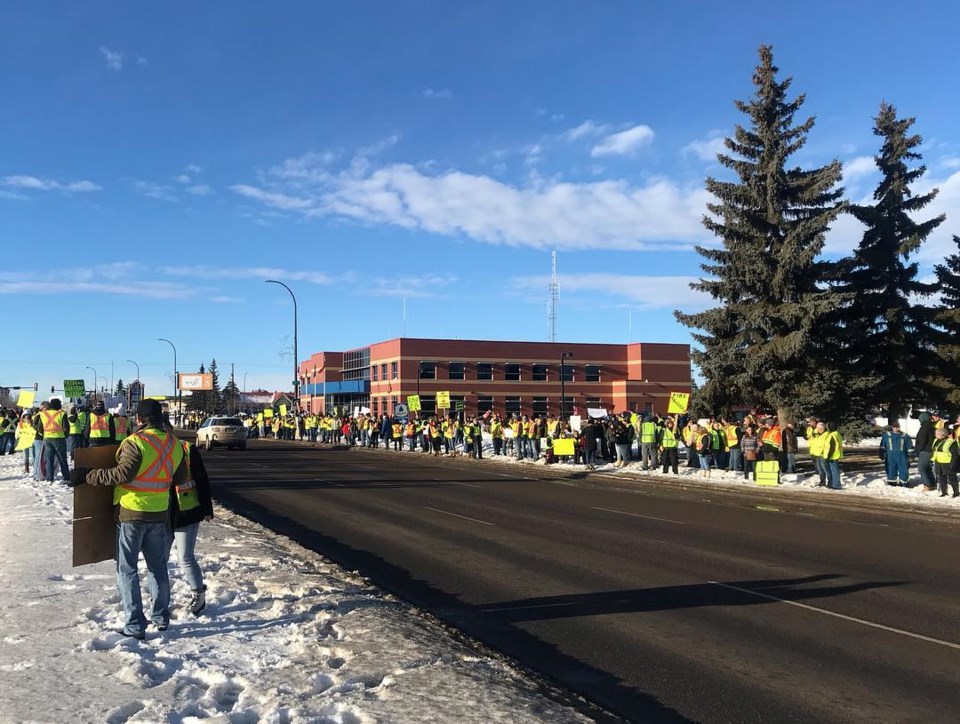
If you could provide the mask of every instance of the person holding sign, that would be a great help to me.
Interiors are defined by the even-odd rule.
[[[77,468],[71,475],[71,485],[89,484],[114,487],[113,504],[118,507],[117,562],[118,589],[124,612],[124,624],[121,634],[144,641],[147,620],[144,614],[138,564],[141,553],[147,565],[149,590],[152,600],[150,620],[161,632],[168,628],[170,617],[169,603],[170,593],[167,565],[170,487],[183,485],[188,481],[189,464],[179,440],[166,428],[167,422],[158,401],[146,399],[137,405],[138,429],[119,446],[116,453],[117,466],[112,468],[88,470]]]

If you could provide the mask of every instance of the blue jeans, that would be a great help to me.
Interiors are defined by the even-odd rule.
[[[167,522],[119,522],[118,526],[117,545],[117,575],[119,592],[124,611],[124,633],[140,636],[144,634],[147,622],[144,615],[138,568],[138,556],[142,553],[148,569],[148,588],[152,601],[150,620],[157,625],[168,624],[170,617],[169,605],[170,591],[167,564],[169,547]]]
[[[787,473],[796,473],[796,453],[786,453],[787,463]]]
[[[731,471],[739,471],[741,468],[741,449],[737,447],[729,449],[729,456],[727,469]]]
[[[43,450],[43,439],[36,439],[33,444],[32,449],[32,458],[34,467],[33,474],[34,479],[38,481],[40,480],[41,462],[40,463]]]
[[[828,487],[832,489],[841,489],[839,461],[837,460],[827,460],[826,463],[828,475]]]
[[[0,441],[0,455],[7,454],[13,454],[16,445],[15,434],[13,431],[8,433],[4,433]]]
[[[56,461],[60,468],[60,472],[65,480],[69,480],[69,466],[67,457],[66,442],[65,438],[45,438],[43,442],[43,453],[46,470],[46,479],[49,483],[54,481],[54,462]]]
[[[623,444],[617,443],[616,446],[617,461],[622,461],[626,463],[630,462],[631,448],[629,444]]]
[[[917,453],[918,461],[918,469],[921,481],[923,485],[930,489],[936,488],[936,483],[934,477],[932,457],[933,455],[932,451],[922,451]]]
[[[584,449],[584,461],[586,465],[591,466],[595,466],[596,456],[596,449]]]
[[[184,577],[192,590],[196,591],[203,588],[203,581],[201,569],[195,555],[195,546],[199,531],[200,523],[198,522],[173,531],[173,535],[168,538],[168,543],[171,547],[175,543],[180,563],[183,570]],[[169,559],[169,547],[168,554]]]
[[[698,454],[699,464],[700,469],[707,470],[711,469],[711,460],[709,454]]]
[[[820,457],[811,457],[816,471],[819,476],[821,485],[825,485],[829,474],[826,460]]]

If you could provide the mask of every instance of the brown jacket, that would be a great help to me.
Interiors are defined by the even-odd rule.
[[[85,478],[86,484],[113,487],[133,481],[138,473],[142,459],[139,447],[134,444],[121,444],[117,452],[117,465],[113,468],[89,470]],[[135,511],[118,506],[118,521],[123,522],[164,522],[168,520],[169,514],[167,510],[156,512]],[[171,486],[187,481],[189,472],[185,456],[174,473]]]

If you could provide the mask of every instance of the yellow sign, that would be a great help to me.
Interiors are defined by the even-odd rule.
[[[263,413],[264,418],[272,418],[273,416],[273,410],[270,408],[266,408],[267,409],[264,409],[262,415]]]
[[[262,423],[264,419],[264,413],[258,413],[257,418],[256,418],[258,422]]]
[[[20,437],[15,448],[15,451],[20,451],[25,449],[31,447],[36,437],[36,432],[32,426],[31,427],[21,428]]]
[[[409,411],[421,411],[421,403],[419,395],[411,395],[407,397],[407,405]]]
[[[439,409],[450,410],[450,395],[449,391],[438,391],[436,394],[436,407]]]
[[[688,410],[690,394],[688,393],[676,392],[671,392],[668,410],[668,414],[684,413]]]
[[[36,392],[32,391],[22,390],[19,393],[16,405],[20,408],[24,409],[32,407],[36,397]]]
[[[285,403],[281,403],[279,406],[279,412],[280,416],[286,416],[287,414],[287,407]]]
[[[574,438],[561,438],[553,440],[553,451],[556,456],[573,456],[575,452]]]

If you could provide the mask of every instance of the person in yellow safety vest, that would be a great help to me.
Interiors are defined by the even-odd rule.
[[[841,489],[839,461],[843,458],[843,440],[834,422],[829,422],[825,427],[826,431],[823,437],[822,456],[826,464],[828,488],[836,490]]]
[[[825,443],[827,443],[825,422],[818,422],[812,428],[808,428],[807,436],[809,451],[815,470],[819,477],[819,486],[826,486],[828,474],[828,468],[826,460],[824,456]]]
[[[124,440],[128,435],[128,419],[124,414],[119,414],[114,417],[115,439],[118,444]]]
[[[431,418],[428,422],[428,432],[430,439],[432,449],[434,456],[439,456],[441,449],[441,439],[442,435],[440,423],[435,418]]]
[[[96,447],[114,444],[115,436],[115,425],[113,416],[105,410],[103,401],[97,401],[89,418],[86,432],[87,444],[91,447]]]
[[[67,415],[62,409],[60,400],[55,398],[49,401],[48,409],[41,411],[40,418],[43,431],[43,444],[42,449],[47,481],[54,482],[54,468],[55,464],[59,466],[61,475],[65,481],[69,481],[70,473],[68,461],[66,442],[69,426]]]
[[[491,417],[489,428],[493,445],[493,454],[499,456],[503,454],[503,423],[498,414],[494,413]]]
[[[671,467],[674,474],[678,476],[678,445],[679,441],[675,432],[675,422],[673,418],[667,418],[661,433],[660,440],[660,455],[663,467],[662,470],[665,475]]]
[[[657,434],[657,427],[652,417],[644,415],[639,423],[639,427],[638,436],[640,448],[640,456],[643,470],[649,470],[656,469],[658,465]]]
[[[409,452],[414,452],[416,447],[417,433],[417,426],[413,419],[409,419],[404,427],[404,435],[407,439]]]
[[[168,560],[171,546],[175,544],[183,573],[192,593],[188,609],[196,617],[204,610],[206,589],[200,567],[195,554],[195,547],[201,521],[213,520],[213,510],[210,483],[199,450],[191,443],[180,441],[186,462],[187,480],[172,487],[170,491],[169,518],[173,535],[168,537]],[[172,434],[172,428],[166,428],[167,432]]]
[[[764,459],[769,460],[780,460],[780,456],[782,448],[782,433],[776,418],[772,417],[767,417],[764,421],[764,426],[761,431],[760,436],[761,447]]]
[[[935,434],[936,438],[933,447],[934,470],[940,492],[940,497],[946,497],[948,493],[948,484],[952,489],[954,498],[960,497],[960,485],[958,485],[958,469],[960,469],[960,446],[947,429],[943,427],[936,430]]]
[[[519,459],[523,456],[522,431],[523,433],[522,423],[519,418],[514,417],[509,424],[511,430],[512,436],[510,439],[511,453]]]
[[[696,450],[698,424],[691,420],[687,424],[682,431],[682,440],[687,449],[687,468],[699,468],[699,457]]]
[[[143,400],[137,405],[137,417],[140,428],[119,446],[116,453],[117,467],[91,470],[75,469],[71,474],[71,485],[87,484],[114,487],[114,504],[119,507],[117,543],[117,581],[124,614],[123,635],[143,640],[146,634],[147,620],[144,614],[137,561],[142,553],[146,563],[152,601],[149,620],[161,631],[166,630],[170,620],[170,589],[167,569],[170,486],[183,485],[188,479],[188,467],[182,445],[169,429],[159,401]]]
[[[444,454],[456,456],[456,451],[455,442],[457,426],[456,422],[452,419],[448,419],[444,425]]]
[[[403,425],[397,418],[391,424],[391,437],[393,444],[394,451],[402,451]]]
[[[741,432],[736,423],[725,418],[721,418],[722,427],[724,438],[725,446],[727,450],[727,463],[726,467],[727,471],[739,472],[742,468],[741,461],[741,451],[740,444]]]
[[[85,436],[85,418],[77,406],[73,406],[68,416],[68,435],[66,443],[67,448],[67,452],[71,462],[75,459],[74,454],[74,450],[79,447],[83,447]]]

